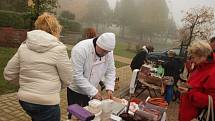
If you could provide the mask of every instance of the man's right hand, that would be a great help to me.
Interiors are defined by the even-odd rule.
[[[100,93],[99,92],[92,98],[95,99],[102,100],[102,97]]]

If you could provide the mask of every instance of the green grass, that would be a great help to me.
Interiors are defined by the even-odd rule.
[[[3,72],[4,68],[9,60],[12,58],[15,53],[17,49],[13,48],[10,48],[0,47],[0,95],[12,92],[14,92],[19,88],[16,86],[11,84],[7,81],[5,80],[3,76]]]
[[[124,57],[131,58],[131,59],[137,54],[135,52],[129,51],[127,49],[128,45],[129,44],[121,41],[117,41],[116,46],[114,50],[114,54],[117,55]]]
[[[128,64],[117,61],[115,61],[115,64],[116,68],[120,68],[121,67],[129,65]]]

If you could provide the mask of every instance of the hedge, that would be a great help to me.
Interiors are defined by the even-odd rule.
[[[30,27],[30,15],[31,17],[30,13],[24,12],[26,13],[21,13],[17,12],[9,11],[0,10],[0,27],[12,27],[18,29],[29,29]]]
[[[71,20],[64,18],[59,18],[60,24],[63,26],[63,30],[67,30],[75,32],[80,32],[82,27],[81,24],[73,20]]]

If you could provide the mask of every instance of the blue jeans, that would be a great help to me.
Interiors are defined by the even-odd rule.
[[[32,119],[32,121],[60,121],[60,109],[59,105],[44,105],[34,104],[26,102],[19,100],[19,102],[22,107],[25,111]]]
[[[166,86],[165,95],[165,99],[169,104],[171,100],[172,102],[173,96],[173,85],[168,85]]]

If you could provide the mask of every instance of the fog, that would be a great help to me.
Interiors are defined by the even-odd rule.
[[[75,15],[75,21],[81,23],[82,28],[91,27],[96,28],[97,32],[101,33],[109,31],[116,33],[116,34],[120,41],[131,42],[131,41],[137,44],[143,44],[152,43],[158,47],[162,48],[162,47],[178,46],[179,44],[178,30],[182,27],[181,19],[185,16],[185,12],[189,10],[190,8],[194,8],[203,6],[207,6],[215,8],[215,0],[120,0],[59,0],[60,8],[59,6],[58,11],[59,15],[63,11],[69,11]]]

